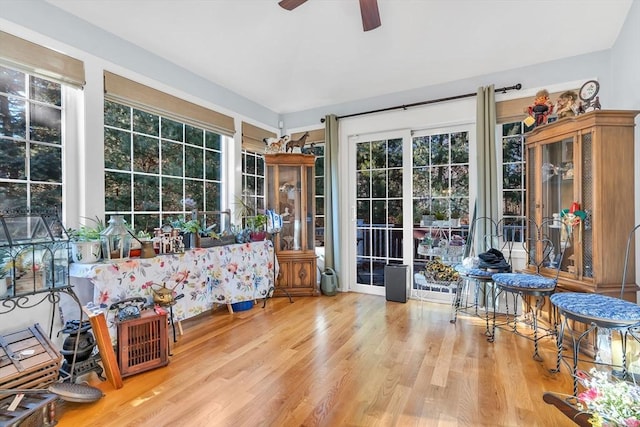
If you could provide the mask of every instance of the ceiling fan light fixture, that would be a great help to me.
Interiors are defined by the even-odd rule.
[[[296,8],[306,2],[306,0],[281,0],[278,4],[283,8],[290,11]]]
[[[377,0],[359,0],[363,28],[364,32],[372,30],[381,26],[381,22],[380,17]],[[291,11],[306,2],[306,0],[282,0],[277,4],[288,11]]]
[[[381,26],[381,22],[380,17],[377,0],[359,0],[360,4],[361,17],[362,17],[363,30],[366,32],[377,28]]]

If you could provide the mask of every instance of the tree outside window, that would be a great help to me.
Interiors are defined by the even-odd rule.
[[[151,231],[170,219],[183,218],[190,219],[192,210],[207,211],[221,210],[222,179],[222,136],[206,129],[107,100],[104,107],[105,190],[105,214],[123,214],[129,223],[137,230]]]
[[[63,86],[58,83],[31,75],[9,68],[0,66],[0,159],[0,210],[55,210],[62,212],[62,178],[63,174],[62,159],[63,137],[62,119],[63,109]]]

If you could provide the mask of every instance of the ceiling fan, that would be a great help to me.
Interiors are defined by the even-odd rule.
[[[377,0],[359,0],[364,32],[369,31],[379,27],[381,23],[378,7]],[[281,0],[278,4],[285,9],[290,11],[306,2],[308,0]]]

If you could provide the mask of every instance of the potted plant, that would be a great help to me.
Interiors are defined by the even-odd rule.
[[[250,231],[250,237],[251,241],[258,241],[265,240],[267,236],[266,228],[267,220],[267,216],[264,214],[259,214],[247,218],[247,226]]]
[[[429,208],[425,208],[422,212],[420,222],[422,226],[431,226],[434,220],[435,220],[435,216],[431,213],[431,209]]]
[[[183,242],[186,248],[195,248],[200,247],[200,232],[203,230],[198,220],[194,219],[186,221],[179,219],[172,222],[173,228],[181,230],[183,237]]]
[[[440,227],[445,226],[447,216],[445,211],[439,209],[434,212],[434,218],[433,225],[437,227]]]
[[[218,246],[222,246],[236,243],[236,236],[229,231],[223,231],[222,233],[218,233],[212,230],[205,229],[201,238],[201,244],[203,248]]]
[[[11,285],[11,276],[10,278],[13,263],[10,254],[6,251],[0,249],[0,259],[2,260],[0,264],[0,300],[4,297],[8,296],[8,291]]]
[[[67,231],[70,238],[71,253],[72,261],[85,264],[94,263],[100,260],[101,256],[101,247],[100,234],[105,228],[104,223],[99,217],[89,220],[95,225],[91,226],[83,225],[76,229],[69,228]]]
[[[256,241],[265,240],[267,236],[266,227],[268,218],[266,214],[260,213],[258,209],[242,198],[238,198],[236,203],[237,207],[236,214],[239,218],[244,220],[245,228],[246,231],[249,235],[251,241]]]
[[[460,225],[460,212],[456,211],[457,210],[452,210],[450,217],[450,226],[453,227],[459,227]]]

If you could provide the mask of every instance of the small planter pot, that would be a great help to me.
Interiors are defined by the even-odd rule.
[[[191,249],[200,248],[201,246],[201,238],[199,234],[198,233],[188,232],[184,232],[183,234],[182,232],[183,242],[186,249]]]
[[[77,263],[88,264],[95,263],[99,261],[101,257],[101,241],[79,241],[77,242],[71,242],[71,247],[72,261]]]
[[[262,241],[266,239],[267,238],[267,234],[266,231],[261,231],[257,232],[251,232],[250,236],[250,240],[253,242]]]
[[[430,226],[432,225],[434,220],[435,220],[435,216],[433,215],[427,214],[429,215],[422,215],[421,224],[421,226]]]

